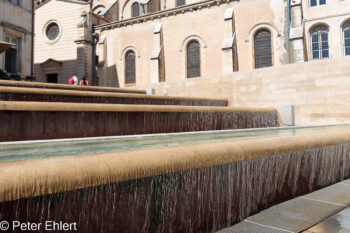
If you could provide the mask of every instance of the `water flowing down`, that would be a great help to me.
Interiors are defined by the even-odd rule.
[[[243,219],[259,210],[280,202],[342,180],[350,176],[350,133],[346,127],[334,131],[301,135],[264,138],[251,138],[232,141],[217,141],[193,144],[104,153],[98,154],[67,156],[42,159],[23,160],[0,163],[0,168],[3,172],[0,176],[1,189],[0,219],[17,219],[22,222],[42,222],[48,220],[77,223],[77,232],[213,232]]]
[[[95,104],[61,103],[27,102],[4,101],[0,101],[0,121],[8,123],[0,125],[1,132],[0,137],[0,141],[40,140],[45,139],[70,138],[127,135],[183,132],[251,128],[275,127],[280,125],[279,118],[277,110],[270,108],[239,108],[217,107],[195,106],[173,106],[139,105]]]

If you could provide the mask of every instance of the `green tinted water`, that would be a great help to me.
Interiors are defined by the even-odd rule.
[[[178,133],[162,135],[144,135],[107,138],[81,139],[75,139],[62,141],[57,140],[22,142],[10,143],[0,143],[0,162],[16,160],[53,157],[57,156],[74,155],[114,151],[142,149],[142,148],[161,147],[188,144],[245,139],[250,138],[275,137],[308,134],[343,129],[350,130],[350,125],[344,124],[345,125],[329,126],[307,127],[289,127],[265,129],[258,129],[236,130],[187,133]]]

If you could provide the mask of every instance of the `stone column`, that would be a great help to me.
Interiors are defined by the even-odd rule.
[[[77,26],[77,38],[75,42],[77,46],[77,52],[76,73],[79,79],[81,79],[84,75],[89,81],[91,78],[91,49],[92,43],[91,30],[92,24],[93,23],[89,22],[90,18],[88,14],[84,11],[83,11],[81,15],[81,21]]]
[[[298,63],[303,62],[305,61],[304,52],[304,37],[303,30],[302,15],[302,11],[301,0],[290,0],[290,32],[289,36],[290,44],[290,53],[291,63]]]

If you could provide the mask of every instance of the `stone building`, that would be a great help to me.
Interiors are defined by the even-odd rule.
[[[6,52],[0,54],[0,69],[5,71],[15,79],[24,79],[32,76],[32,71],[33,61],[32,57],[33,53],[32,47],[33,39],[33,5],[32,1],[22,0],[0,0],[0,43],[1,41],[13,44]]]
[[[228,98],[231,106],[294,106],[296,124],[308,124],[350,122],[350,91],[348,87],[350,78],[350,0],[220,0],[212,1],[164,0],[159,2],[158,11],[147,12],[149,1],[126,0],[119,3],[120,20],[96,26],[95,28],[100,37],[96,51],[100,61],[97,71],[103,85],[110,85],[123,87],[130,86],[152,89],[154,93],[161,95],[177,95]]]
[[[96,26],[97,31],[100,35],[100,40],[97,47],[97,54],[104,63],[104,67],[98,67],[98,75],[103,78],[103,85],[117,85],[121,86],[140,85],[162,82],[168,82],[190,78],[211,76],[253,69],[254,67],[280,66],[289,62],[288,49],[287,18],[286,1],[274,0],[218,1],[168,1],[160,1],[159,11],[149,12],[141,10],[139,14],[133,12],[137,5],[138,1],[120,1],[120,16],[121,20]],[[253,42],[258,32],[260,49],[254,50]],[[147,9],[152,0],[145,5],[141,1],[139,9]],[[259,59],[253,59],[253,54],[258,52]],[[128,67],[134,67],[132,72],[127,71]],[[266,47],[267,43],[271,47]]]
[[[116,4],[116,0],[96,0],[92,2],[87,0],[37,0],[35,8],[35,39],[34,74],[37,81],[56,83],[67,83],[68,80],[75,72],[80,78],[84,76],[91,80],[91,77],[94,73],[92,69],[95,63],[94,54],[95,38],[93,37],[94,29],[94,25],[105,23],[117,19]]]
[[[119,10],[120,20],[105,24],[99,25],[95,27],[101,38],[97,47],[97,53],[104,65],[98,68],[98,75],[103,78],[102,84],[117,86],[143,85],[161,82],[168,82],[197,77],[205,77],[272,66],[277,67],[287,64],[326,58],[337,58],[348,54],[345,41],[349,39],[346,33],[349,28],[350,10],[350,0],[283,0],[255,0],[235,1],[228,0],[206,1],[165,0],[161,1],[155,1],[121,0],[119,4]]]
[[[271,106],[294,105],[297,124],[342,122],[350,120],[349,88],[350,72],[349,68],[350,56],[350,0],[157,0],[119,0],[113,3],[94,0],[90,6],[86,1],[52,0],[38,6],[36,12],[38,20],[36,30],[37,34],[35,63],[39,70],[35,75],[45,81],[49,73],[55,73],[65,78],[58,78],[58,82],[65,82],[74,71],[80,75],[100,77],[98,85],[124,87],[135,86],[139,88],[153,89],[155,94],[228,98],[231,106]],[[59,12],[66,12],[59,21],[71,25],[71,29],[63,30],[61,38],[53,43],[47,39],[45,26],[57,16],[49,9],[55,9]],[[78,26],[84,17],[83,11],[87,13],[87,22],[84,27]],[[69,73],[65,71],[64,64],[71,62]],[[66,20],[68,14],[73,16]]]

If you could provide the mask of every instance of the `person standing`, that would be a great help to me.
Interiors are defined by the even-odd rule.
[[[88,84],[88,82],[84,76],[80,82],[80,85],[83,86],[87,86]]]
[[[74,85],[78,85],[78,79],[76,74],[75,73],[73,77],[74,81]]]
[[[77,85],[78,83],[78,79],[76,74],[75,74],[69,79],[68,84],[73,85]]]

